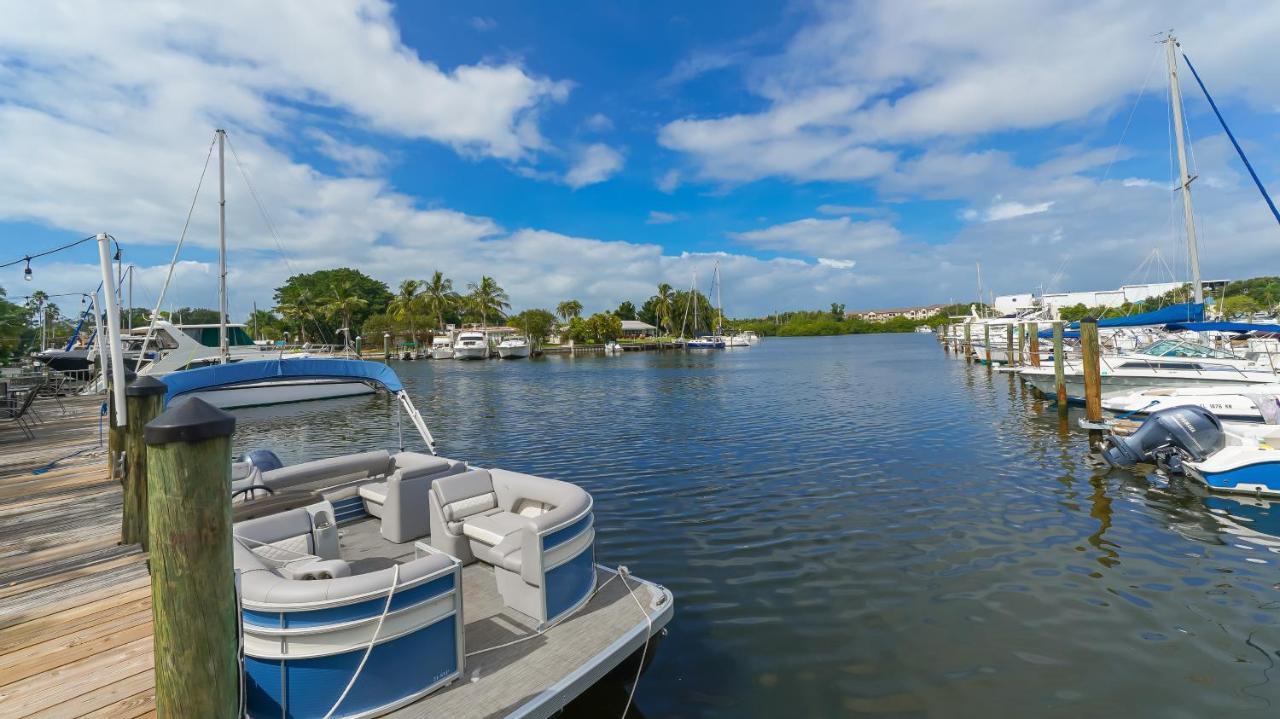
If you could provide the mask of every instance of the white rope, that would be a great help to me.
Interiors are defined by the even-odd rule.
[[[624,586],[626,586],[631,597],[635,602],[646,622],[648,629],[636,673],[628,699],[621,717],[625,719],[633,702],[639,679],[643,671],[645,661],[647,657],[647,649],[652,639],[653,633],[652,619],[639,600],[635,595],[631,586],[624,577]],[[629,570],[624,566],[619,566],[619,574],[629,576]]]
[[[376,627],[363,656],[353,675],[344,690],[330,710],[324,715],[323,719],[330,719],[345,699],[359,677],[373,649],[386,617],[389,612],[393,596],[398,584],[400,566],[397,562],[393,567],[393,578],[384,609],[378,620]]]

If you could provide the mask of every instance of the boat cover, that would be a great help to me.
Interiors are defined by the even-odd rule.
[[[1272,324],[1262,324],[1227,322],[1175,322],[1167,325],[1166,329],[1173,331],[1184,330],[1188,331],[1201,332],[1215,331],[1241,333],[1253,332],[1280,333],[1280,325]]]
[[[1183,303],[1169,306],[1152,311],[1119,317],[1100,319],[1097,324],[1099,328],[1118,327],[1127,327],[1151,325],[1166,325],[1174,323],[1201,323],[1204,316],[1204,303]],[[1041,338],[1052,337],[1052,329],[1039,332]],[[1071,322],[1067,329],[1079,330],[1079,322]]]
[[[300,358],[245,361],[172,372],[161,378],[168,388],[165,403],[180,395],[209,388],[248,383],[287,379],[346,379],[380,384],[392,393],[400,392],[404,388],[397,374],[387,364],[353,359]]]

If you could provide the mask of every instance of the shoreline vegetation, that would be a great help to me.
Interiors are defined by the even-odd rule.
[[[697,290],[678,290],[663,282],[638,306],[628,299],[614,309],[583,316],[584,305],[576,299],[563,300],[554,309],[528,308],[512,314],[509,296],[493,277],[484,276],[457,292],[453,281],[438,270],[427,280],[403,279],[395,289],[352,268],[336,268],[291,276],[274,292],[274,307],[256,310],[243,320],[257,339],[305,342],[336,344],[344,342],[342,328],[348,328],[347,341],[362,335],[365,348],[380,347],[383,334],[390,334],[394,347],[417,346],[447,324],[506,324],[526,334],[535,345],[549,344],[551,338],[583,344],[597,344],[623,339],[622,320],[638,320],[659,328],[652,342],[714,333],[718,313],[709,299]],[[764,337],[792,337],[914,332],[920,325],[935,328],[984,305],[961,303],[944,306],[934,316],[923,319],[896,318],[874,322],[846,313],[843,304],[833,303],[829,309],[783,312],[756,318],[723,319],[725,332],[752,331]],[[62,346],[72,334],[79,319],[79,311],[63,312],[54,300],[64,301],[71,295],[51,295],[38,290],[25,297],[9,296],[0,287],[0,363],[38,351],[43,335],[46,346]],[[1220,297],[1207,300],[1226,318],[1247,317],[1256,312],[1274,312],[1280,302],[1280,277],[1264,276],[1227,283]],[[1089,316],[1113,318],[1190,300],[1190,285],[1185,285],[1159,297],[1115,308],[1076,306],[1061,307],[1060,318],[1071,322]],[[218,323],[216,309],[185,307],[160,313],[165,320],[187,324]],[[121,310],[134,327],[146,324],[150,309],[138,307]]]

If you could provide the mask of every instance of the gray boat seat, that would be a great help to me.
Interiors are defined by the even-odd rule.
[[[498,469],[477,469],[433,480],[430,493],[431,545],[467,564],[478,560],[494,567],[498,588],[506,605],[544,622],[549,620],[546,592],[546,571],[590,551],[594,537],[590,513],[592,503],[590,495],[575,484]],[[562,537],[544,547],[544,538],[560,532]],[[582,572],[595,572],[590,559]]]
[[[385,450],[378,450],[369,452],[322,459],[287,466],[262,473],[262,482],[273,490],[277,490],[304,485],[323,483],[330,485],[346,480],[355,480],[381,476],[387,473],[391,460],[391,454]]]
[[[381,520],[380,532],[387,541],[402,543],[426,536],[430,527],[428,512],[430,485],[435,478],[462,473],[467,469],[464,462],[441,457],[411,452],[401,452],[391,456],[384,470],[385,480],[360,483],[357,494],[364,500],[365,511]]]

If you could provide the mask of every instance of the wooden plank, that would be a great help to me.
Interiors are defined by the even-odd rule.
[[[146,607],[139,611],[109,620],[98,621],[75,632],[25,647],[0,656],[0,686],[16,682],[36,674],[56,668],[152,634],[150,608]]]
[[[58,602],[146,576],[146,566],[144,562],[137,561],[120,567],[52,584],[24,593],[0,600],[0,618],[18,615],[24,615],[51,602]]]
[[[70,719],[87,716],[116,717],[134,717],[154,709],[154,670],[147,669],[134,675],[79,695],[68,701],[45,708],[27,716],[31,719]]]
[[[99,572],[133,563],[145,561],[145,555],[138,551],[132,554],[100,562],[52,576],[48,576],[6,587],[0,587],[0,600],[5,598],[57,583],[64,582],[70,579],[87,576]]]
[[[80,618],[91,617],[98,612],[107,611],[111,608],[145,598],[149,602],[150,592],[150,577],[143,576],[109,587],[68,598],[58,602],[45,604],[23,615],[11,617],[6,620],[0,619],[0,646],[10,647],[13,638],[29,631],[31,627],[53,622],[71,624]]]
[[[18,707],[17,717],[25,717],[79,696],[98,687],[112,684],[150,668],[152,664],[152,637],[149,636],[0,688],[0,705]]]
[[[143,716],[155,716],[154,670],[148,670],[130,679],[140,682],[145,688],[138,693],[83,715],[81,719],[132,719]]]

